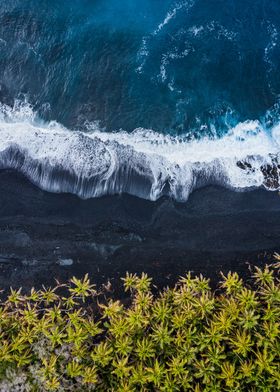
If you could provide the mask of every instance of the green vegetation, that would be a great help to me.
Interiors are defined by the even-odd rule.
[[[112,297],[108,291],[97,292],[96,287],[90,283],[88,276],[81,280],[74,278],[67,284],[58,284],[53,288],[32,289],[28,296],[11,289],[9,295],[0,304],[0,391],[161,391],[257,391],[280,391],[279,355],[280,351],[279,330],[280,311],[279,262],[261,269],[256,268],[251,278],[245,284],[237,273],[222,274],[222,281],[216,291],[211,290],[208,280],[200,276],[194,277],[189,273],[180,279],[174,288],[168,288],[154,296],[151,279],[146,275],[138,276],[129,274],[123,279],[124,287],[130,299],[127,306]]]

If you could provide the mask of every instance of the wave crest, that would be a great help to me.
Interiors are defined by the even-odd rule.
[[[169,196],[179,201],[185,201],[194,189],[211,184],[216,184],[238,190],[262,187],[269,189],[279,189],[279,157],[280,125],[268,131],[257,121],[249,121],[239,124],[221,139],[213,139],[189,140],[187,135],[179,137],[164,136],[149,130],[139,129],[130,134],[125,132],[109,133],[89,129],[87,133],[71,131],[54,122],[44,124],[38,121],[32,110],[20,107],[12,109],[6,106],[2,106],[0,117],[0,169],[14,169],[22,173],[42,189],[53,192],[69,192],[84,198],[97,197],[108,194],[128,193],[146,199],[155,200],[164,195]]]

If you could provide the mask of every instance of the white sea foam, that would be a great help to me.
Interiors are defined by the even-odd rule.
[[[273,63],[270,57],[271,53],[275,48],[277,46],[278,40],[278,31],[274,24],[270,22],[268,22],[267,30],[269,34],[270,38],[270,39],[264,51],[264,60],[271,66],[273,66]]]
[[[40,188],[53,192],[70,192],[85,198],[125,192],[154,201],[162,195],[168,195],[183,202],[195,188],[210,184],[217,184],[238,190],[259,187],[270,189],[278,189],[279,168],[277,163],[280,157],[280,125],[268,131],[257,121],[248,121],[239,124],[221,139],[211,139],[191,140],[186,136],[176,137],[161,135],[153,131],[140,128],[131,133],[122,132],[108,133],[97,130],[96,124],[85,133],[69,130],[55,122],[45,124],[35,119],[36,115],[28,105],[16,105],[13,109],[2,105],[0,112],[0,169],[12,168],[21,172]]]
[[[216,21],[212,21],[208,23],[207,26],[208,31],[212,32],[214,33],[216,38],[219,39],[224,38],[230,41],[235,41],[237,37],[238,34],[236,32],[229,30],[224,26],[218,22]]]
[[[203,32],[204,28],[203,26],[197,26],[195,25],[193,26],[188,29],[189,33],[195,37],[200,35]]]
[[[194,0],[187,0],[185,1],[177,2],[173,7],[173,8],[168,11],[164,19],[157,27],[153,32],[152,35],[156,36],[172,19],[176,17],[177,13],[182,9],[189,10],[194,4]]]
[[[165,16],[163,21],[159,23],[157,27],[147,36],[143,36],[141,46],[138,52],[138,57],[140,61],[140,65],[137,67],[136,72],[141,73],[148,57],[150,52],[149,53],[148,45],[149,41],[156,37],[170,22],[170,21],[174,19],[179,11],[184,10],[187,12],[194,6],[196,0],[186,0],[184,1],[176,2],[172,7]]]
[[[277,71],[277,67],[273,60],[273,53],[276,48],[278,44],[279,38],[279,34],[277,29],[274,24],[268,21],[267,22],[267,30],[270,37],[269,41],[267,45],[264,50],[264,60],[267,65],[266,73],[267,77],[268,86],[269,86],[271,92],[277,95],[277,93],[274,89],[273,87],[274,83],[272,82],[273,80],[273,71]]]
[[[194,51],[193,47],[189,45],[188,46],[188,42],[185,42],[186,47],[183,51],[179,51],[178,47],[173,48],[173,50],[163,54],[161,59],[160,72],[161,81],[164,82],[168,79],[167,73],[167,66],[173,61],[185,58],[186,57],[192,52]]]

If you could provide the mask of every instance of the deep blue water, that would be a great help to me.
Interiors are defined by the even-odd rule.
[[[166,193],[184,201],[193,188],[210,183],[217,183],[235,188],[262,186],[271,187],[263,178],[263,164],[274,165],[280,141],[279,132],[274,130],[280,120],[280,0],[84,0],[0,0],[0,65],[1,143],[1,167],[13,167],[27,175],[33,182],[47,190],[74,192],[84,197],[97,196],[106,193],[127,192],[154,199]],[[34,131],[35,124],[57,130],[53,120],[72,131],[74,136],[46,136],[44,131]],[[107,132],[106,138],[97,134],[93,141],[77,131],[97,130]],[[187,144],[192,138],[204,140],[206,135],[219,141],[215,144]],[[130,133],[137,128],[153,130],[152,137],[142,131],[133,136],[133,142],[123,131]],[[239,159],[250,159],[250,165],[242,169],[237,164]],[[233,133],[232,139],[220,143],[219,139]],[[175,140],[161,139],[162,134],[175,136]],[[120,134],[112,141],[110,134],[114,131]],[[161,149],[153,150],[159,143]]]
[[[14,98],[25,94],[44,119],[54,119],[69,127],[83,126],[84,121],[99,121],[108,131],[122,128],[128,131],[140,126],[158,131],[181,133],[191,129],[197,130],[201,124],[215,124],[217,129],[224,121],[223,115],[231,122],[259,118],[277,103],[280,91],[280,46],[279,42],[280,18],[280,0],[100,0],[32,0],[0,0],[0,101],[11,103]]]

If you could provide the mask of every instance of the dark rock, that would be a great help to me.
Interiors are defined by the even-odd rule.
[[[237,164],[237,166],[243,170],[247,170],[250,169],[248,170],[252,169],[252,165],[249,163],[245,161],[238,161]]]
[[[279,182],[279,170],[277,165],[263,165],[261,168],[261,170],[264,176],[264,184],[267,188],[272,189],[278,189],[280,185]]]

